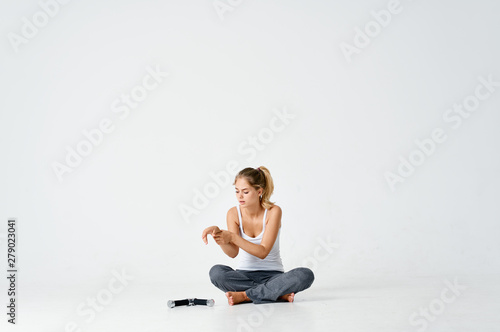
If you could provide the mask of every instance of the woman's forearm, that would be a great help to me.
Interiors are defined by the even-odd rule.
[[[231,243],[235,245],[241,249],[261,259],[263,259],[267,256],[268,252],[264,246],[255,244],[248,241],[244,239],[240,236],[234,233],[231,233]]]
[[[239,249],[235,244],[231,243],[227,244],[224,244],[220,245],[221,249],[223,250],[225,254],[232,258],[234,258],[238,255]]]

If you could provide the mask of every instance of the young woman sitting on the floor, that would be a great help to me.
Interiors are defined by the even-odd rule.
[[[252,302],[256,304],[283,301],[293,302],[295,294],[310,287],[314,280],[314,274],[309,268],[301,267],[285,272],[280,258],[279,242],[282,212],[280,207],[269,201],[274,189],[273,181],[268,169],[262,166],[256,169],[252,168],[245,168],[236,175],[234,184],[239,205],[231,208],[227,214],[227,230],[222,230],[215,226],[207,227],[202,234],[203,241],[207,244],[207,236],[210,234],[221,248],[229,257],[233,258],[239,255],[239,264],[236,270],[228,266],[218,264],[212,267],[209,274],[212,283],[218,288],[224,291],[230,305],[246,302]]]

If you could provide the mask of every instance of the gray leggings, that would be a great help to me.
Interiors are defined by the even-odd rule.
[[[314,280],[314,274],[309,268],[299,267],[286,272],[276,271],[261,271],[233,270],[230,266],[217,264],[210,269],[209,275],[212,283],[218,288],[225,292],[234,292],[245,291],[247,296],[255,304],[275,302],[280,296],[291,293],[296,293],[304,290],[310,287]]]

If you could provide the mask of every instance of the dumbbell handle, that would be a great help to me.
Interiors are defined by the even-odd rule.
[[[193,298],[195,299],[192,299],[194,304],[192,305],[200,305],[213,306],[214,304],[214,300],[212,299],[199,299]]]
[[[189,298],[191,299],[175,300],[169,300],[168,303],[168,307],[173,308],[177,306],[182,306],[189,305],[187,306],[201,305],[205,305],[210,307],[213,306],[215,301],[212,299],[205,299]]]

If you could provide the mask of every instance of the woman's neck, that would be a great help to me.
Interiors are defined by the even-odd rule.
[[[264,209],[259,203],[258,205],[252,206],[245,206],[244,209],[246,210],[246,214],[249,218],[253,219],[258,217]]]

